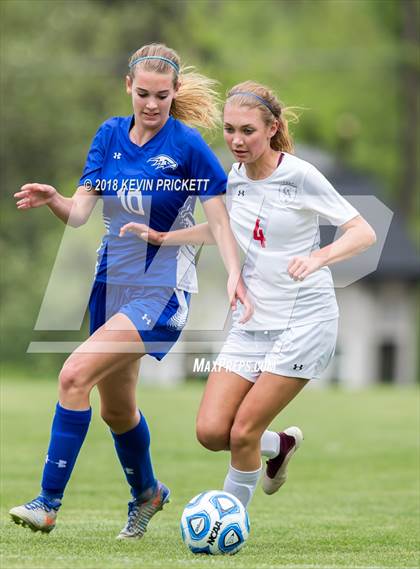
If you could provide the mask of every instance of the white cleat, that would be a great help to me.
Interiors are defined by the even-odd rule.
[[[287,467],[290,460],[303,441],[303,434],[300,427],[292,426],[279,433],[280,441],[280,452],[278,456],[268,460],[266,468],[262,480],[262,488],[265,493],[271,495],[278,491],[281,486],[286,482],[287,476]]]
[[[13,522],[24,527],[28,527],[35,532],[40,531],[44,533],[49,533],[55,528],[58,510],[61,503],[56,506],[43,497],[39,495],[37,498],[23,505],[12,508],[9,512]]]

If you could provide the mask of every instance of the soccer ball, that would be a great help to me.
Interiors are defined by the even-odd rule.
[[[234,554],[244,545],[249,535],[250,528],[248,515],[242,503],[234,496],[226,491],[214,491],[203,492],[191,499],[184,509],[181,519],[181,530],[182,538],[187,547],[194,553],[202,553],[215,555],[222,554]]]

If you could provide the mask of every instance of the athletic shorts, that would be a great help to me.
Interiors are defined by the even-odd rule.
[[[291,327],[283,330],[251,331],[241,329],[237,327],[232,328],[220,353],[216,360],[215,365],[233,372],[252,382],[256,381],[263,371],[288,377],[293,377],[305,379],[318,379],[328,365],[334,354],[336,344],[338,319],[333,319],[327,321]]]
[[[103,282],[95,281],[89,301],[90,325],[90,334],[92,334],[110,318],[117,313],[125,314],[131,321],[137,329],[148,354],[160,360],[166,355],[178,339],[187,321],[189,309],[190,294],[182,290],[165,287],[134,287],[122,285],[107,284]]]

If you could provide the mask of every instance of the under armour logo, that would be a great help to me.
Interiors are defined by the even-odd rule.
[[[294,364],[293,369],[296,370],[302,370],[304,366],[302,365]]]
[[[65,460],[59,459],[58,461],[54,461],[50,459],[48,455],[46,457],[46,461],[44,462],[54,464],[59,468],[66,468],[67,466],[67,461]]]
[[[245,196],[245,190],[238,190],[238,191],[237,195],[240,196]]]
[[[118,160],[121,159],[122,153],[120,152],[115,152],[114,151],[113,158]]]
[[[260,241],[261,245],[264,249],[266,245],[266,241],[262,228],[260,228],[260,219],[257,219],[255,225],[253,232],[253,236],[254,240]]]
[[[142,320],[146,321],[147,325],[150,325],[151,323],[151,319],[149,318],[148,317],[147,313],[145,313],[142,318]]]

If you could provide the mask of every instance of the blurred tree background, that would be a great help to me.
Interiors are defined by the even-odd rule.
[[[272,86],[286,105],[305,107],[300,123],[292,127],[297,141],[327,149],[346,163],[374,174],[414,227],[415,197],[419,179],[417,158],[419,110],[417,94],[419,79],[418,21],[419,3],[415,0],[61,0],[2,0],[0,4],[1,30],[1,255],[1,281],[2,291],[1,332],[3,363],[47,373],[64,357],[26,355],[28,341],[44,337],[33,329],[64,229],[49,211],[16,212],[12,195],[25,182],[38,181],[54,185],[65,195],[70,196],[76,187],[91,140],[99,124],[110,116],[130,114],[131,108],[123,83],[129,55],[146,42],[165,42],[179,52],[184,62],[219,80],[221,93],[240,80],[253,79]],[[213,140],[214,147],[223,143],[220,132]],[[75,334],[54,333],[61,338],[75,338]]]

